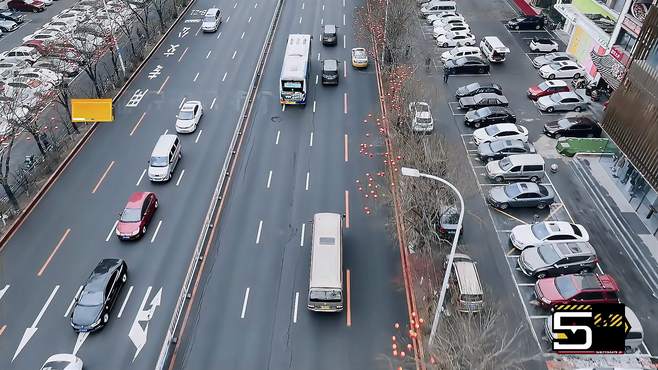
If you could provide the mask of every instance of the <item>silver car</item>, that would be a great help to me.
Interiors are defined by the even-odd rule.
[[[535,57],[532,61],[532,63],[535,68],[539,68],[545,65],[562,61],[571,61],[576,62],[575,57],[565,52],[555,52]]]
[[[537,106],[541,111],[550,113],[556,111],[573,111],[580,112],[588,107],[588,102],[583,99],[580,95],[572,91],[567,92],[562,92],[553,94],[539,98],[536,103]]]

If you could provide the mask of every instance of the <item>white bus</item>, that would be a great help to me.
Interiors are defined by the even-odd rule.
[[[342,244],[342,215],[334,213],[318,213],[314,215],[313,222],[311,261],[308,300],[307,306],[310,311],[337,312],[343,310],[343,291]]]
[[[286,48],[280,79],[280,100],[281,104],[306,104],[308,80],[310,65],[311,35],[301,34],[290,34]]]

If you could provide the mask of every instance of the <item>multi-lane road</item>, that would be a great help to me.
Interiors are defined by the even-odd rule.
[[[376,201],[364,198],[356,183],[383,169],[383,160],[359,155],[360,143],[377,144],[377,127],[370,115],[376,116],[379,108],[373,67],[359,72],[350,67],[350,49],[356,45],[353,27],[354,2],[307,2],[286,0],[226,200],[203,270],[186,328],[174,353],[174,368],[278,369],[283,368],[370,368],[389,347],[392,324],[407,317],[406,304],[401,288],[399,253],[384,227],[388,216]],[[115,105],[115,123],[101,125],[2,250],[0,273],[0,369],[38,368],[50,354],[76,352],[90,369],[150,369],[155,366],[207,209],[241,111],[275,6],[275,0],[257,0],[244,2],[196,0]],[[315,315],[305,309],[310,251],[310,218],[319,210],[346,214],[344,262],[350,286],[350,306],[338,315]],[[125,258],[130,273],[127,284],[119,297],[108,327],[87,336],[74,333],[68,319],[75,295],[95,264],[103,257]],[[278,79],[288,33],[314,34],[311,83],[316,79],[322,57],[341,59],[341,83],[337,88],[312,84],[308,106],[283,109],[278,102]],[[151,151],[159,135],[174,131],[175,114],[185,100],[201,100],[205,112],[196,133],[182,136],[183,157],[171,182],[164,184],[151,184],[144,174]],[[113,234],[114,222],[133,191],[155,191],[160,205],[146,236],[138,242],[120,243]],[[216,5],[224,11],[224,21],[216,34],[198,32],[203,10]],[[318,35],[323,22],[339,26],[339,45],[331,48],[321,46]]]

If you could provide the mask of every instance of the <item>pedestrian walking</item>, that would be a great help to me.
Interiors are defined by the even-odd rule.
[[[411,46],[407,44],[405,52],[405,57],[408,58],[410,54],[411,50]]]
[[[431,57],[429,56],[428,55],[425,62],[426,66],[426,70],[428,74],[430,71],[431,61]]]
[[[445,84],[446,82],[447,84],[448,80],[450,72],[450,69],[448,68],[444,68],[443,80]]]

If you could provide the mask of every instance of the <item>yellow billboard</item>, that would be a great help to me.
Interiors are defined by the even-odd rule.
[[[71,118],[72,122],[112,122],[113,120],[112,99],[71,99]]]

